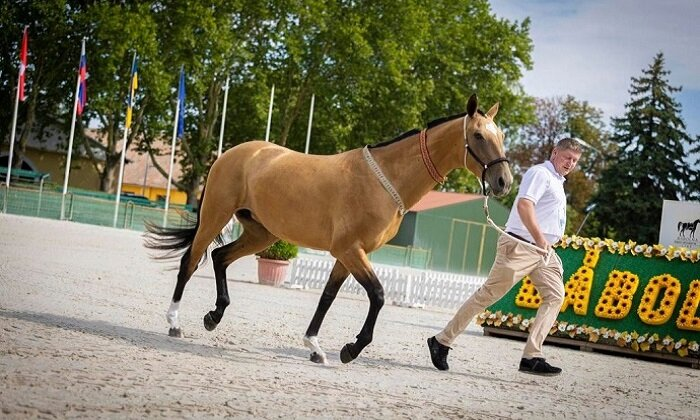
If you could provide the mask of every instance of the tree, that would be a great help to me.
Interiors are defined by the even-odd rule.
[[[231,77],[224,141],[226,148],[254,138],[260,139],[265,131],[270,87],[276,88],[271,140],[296,150],[304,150],[310,98],[315,94],[316,101],[311,152],[329,154],[383,141],[416,127],[423,127],[432,119],[462,112],[470,93],[479,93],[482,103],[502,102],[498,125],[506,130],[528,119],[531,114],[530,98],[523,94],[518,81],[524,69],[530,68],[532,45],[529,35],[529,20],[514,24],[493,15],[487,0],[464,2],[436,1],[428,4],[414,0],[363,0],[354,2],[269,0],[214,0],[202,3],[167,0],[156,2],[90,2],[67,0],[20,1],[0,5],[0,47],[3,73],[16,74],[16,64],[5,57],[15,56],[22,22],[38,19],[39,13],[29,14],[25,10],[41,10],[45,27],[47,49],[45,69],[54,69],[55,80],[43,85],[39,92],[58,92],[37,103],[36,121],[54,118],[68,125],[81,37],[87,37],[89,102],[81,121],[99,122],[99,144],[84,148],[93,155],[93,165],[101,178],[101,189],[114,190],[120,154],[129,74],[134,51],[139,55],[139,85],[127,147],[137,143],[145,151],[160,153],[156,140],[170,140],[178,69],[184,65],[187,75],[186,136],[178,146],[177,159],[184,172],[181,178],[173,180],[176,187],[187,192],[192,205],[208,168],[214,159],[219,129],[222,88],[227,76]],[[476,180],[458,172],[450,180],[449,188],[475,190]],[[11,98],[12,82],[0,82],[0,97]],[[7,107],[0,109],[3,127],[7,121]],[[76,146],[86,140],[77,135]],[[167,168],[159,169],[167,177]]]
[[[700,135],[695,137],[695,147],[690,150],[692,156],[695,156],[695,160],[693,168],[695,168],[695,172],[693,177],[689,184],[690,199],[697,201],[700,201],[700,139]]]
[[[95,169],[100,174],[100,190],[105,191],[115,191],[121,156],[124,125],[126,113],[126,101],[130,82],[132,61],[135,53],[138,58],[138,85],[131,126],[126,140],[128,149],[144,131],[154,124],[154,119],[161,122],[164,117],[163,109],[167,91],[167,75],[163,69],[156,41],[157,27],[153,19],[150,5],[137,2],[130,5],[99,2],[88,7],[86,20],[90,21],[87,44],[89,79],[89,105],[86,109],[87,118],[99,121],[99,145],[104,156],[98,156],[92,153],[92,147],[86,147]],[[144,115],[152,115],[152,119],[144,119]],[[163,124],[156,126],[157,131]]]
[[[79,18],[82,9],[80,3],[63,0],[42,0],[30,2],[9,2],[0,7],[0,53],[3,57],[0,67],[3,77],[0,83],[0,97],[7,106],[0,108],[0,144],[9,139],[12,117],[17,81],[17,67],[23,22],[29,25],[29,56],[26,82],[27,100],[19,106],[17,126],[16,152],[24,152],[30,135],[44,135],[44,128],[50,125],[58,126],[68,130],[75,83],[75,72],[77,68],[80,49],[80,35],[82,29]],[[15,164],[20,161],[19,154],[15,154]],[[73,60],[66,59],[74,56]],[[69,82],[67,75],[71,75]]]
[[[301,151],[305,140],[307,110],[311,94],[317,94],[311,151],[317,153],[335,153],[392,138],[414,127],[424,126],[431,120],[464,111],[468,96],[478,92],[482,103],[501,102],[502,109],[508,110],[499,120],[499,125],[505,128],[531,119],[531,107],[518,82],[524,68],[530,68],[532,44],[529,38],[529,19],[519,24],[497,19],[491,12],[488,2],[482,0],[470,2],[435,1],[428,5],[421,2],[384,0],[352,2],[308,2],[297,10],[286,5],[275,26],[275,33],[268,36],[274,42],[268,46],[264,67],[272,69],[268,77],[276,86],[280,105],[273,117],[273,132],[279,143]],[[446,189],[478,191],[477,181],[455,170],[446,185]],[[450,22],[436,26],[429,22]]]
[[[670,86],[667,77],[671,72],[664,69],[664,56],[659,52],[639,79],[633,77],[630,91],[631,99],[626,105],[626,114],[621,118],[613,119],[614,132],[611,139],[620,146],[616,156],[609,156],[596,194],[591,202],[596,204],[595,215],[599,225],[598,232],[600,236],[651,244],[657,241],[663,200],[682,200],[692,197],[689,182],[698,176],[685,157],[685,147],[691,148],[696,140],[689,137],[680,116],[681,107],[672,96],[682,88]]]
[[[220,119],[220,105],[219,98],[227,76],[235,65],[244,63],[247,56],[240,46],[246,43],[237,36],[248,33],[250,28],[241,18],[241,5],[237,2],[221,0],[207,3],[185,3],[178,1],[162,1],[154,16],[158,29],[159,56],[165,68],[174,70],[165,73],[170,99],[163,102],[164,106],[160,115],[165,120],[157,118],[158,114],[145,116],[145,121],[153,121],[153,128],[144,130],[141,147],[151,154],[169,153],[176,100],[179,69],[183,67],[187,76],[185,114],[179,117],[185,119],[185,136],[176,142],[177,158],[183,171],[182,178],[172,180],[175,187],[187,193],[187,204],[196,205],[199,198],[200,184],[204,179],[218,145],[218,123]],[[154,166],[167,178],[169,168],[161,168],[156,160],[152,159]],[[168,146],[160,150],[156,144]]]

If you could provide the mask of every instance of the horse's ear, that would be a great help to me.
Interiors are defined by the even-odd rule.
[[[467,105],[467,113],[471,119],[472,116],[473,117],[477,110],[478,106],[478,100],[476,94],[472,94],[469,99]]]
[[[492,106],[486,114],[487,116],[493,120],[497,113],[499,108],[499,103],[497,102]]]

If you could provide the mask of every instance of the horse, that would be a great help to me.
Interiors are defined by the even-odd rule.
[[[229,149],[211,165],[194,226],[179,228],[164,228],[148,223],[145,247],[168,252],[164,255],[152,257],[162,259],[181,255],[176,287],[166,316],[170,336],[184,337],[178,319],[179,306],[185,286],[206,255],[207,248],[213,241],[220,245],[211,252],[217,292],[215,308],[204,316],[204,327],[211,332],[219,324],[230,301],[225,269],[239,258],[259,252],[281,239],[308,248],[328,251],[336,260],[303,339],[313,362],[327,364],[327,358],[318,341],[318,333],[326,314],[350,273],[365,290],[369,301],[368,313],[356,340],[343,346],[339,355],[343,364],[352,361],[372,342],[375,323],[384,302],[384,291],[366,255],[383,245],[395,235],[406,211],[445,178],[454,169],[465,167],[481,179],[482,186],[495,196],[507,195],[513,180],[504,149],[504,133],[493,123],[500,104],[495,104],[485,113],[478,109],[477,95],[471,95],[464,113],[433,121],[423,130],[411,130],[392,140],[332,155],[306,155],[265,141],[249,141]],[[223,245],[220,233],[234,214],[244,229],[236,241]]]
[[[678,226],[678,230],[681,237],[685,239],[685,231],[688,230],[690,234],[688,239],[694,239],[695,232],[697,228],[697,225],[700,224],[700,219],[698,219],[693,222],[679,222]]]

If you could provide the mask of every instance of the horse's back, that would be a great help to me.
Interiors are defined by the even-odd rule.
[[[250,141],[238,145],[228,150],[217,159],[210,170],[210,177],[225,177],[232,181],[245,183],[250,187],[261,182],[268,187],[283,183],[308,182],[314,179],[321,179],[337,171],[339,167],[348,166],[342,163],[351,159],[350,152],[334,155],[310,155],[297,152],[273,143],[262,141]]]

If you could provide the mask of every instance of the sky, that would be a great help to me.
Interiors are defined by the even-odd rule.
[[[527,17],[531,18],[530,35],[533,42],[533,69],[525,72],[521,82],[527,94],[543,98],[572,95],[579,101],[585,101],[604,112],[606,124],[613,117],[622,117],[625,112],[625,104],[630,102],[631,77],[642,77],[642,71],[649,67],[657,53],[664,52],[665,68],[671,72],[667,77],[669,85],[683,89],[673,96],[683,109],[681,115],[691,136],[700,135],[700,0],[666,0],[662,1],[634,0],[490,0],[492,11],[498,17],[521,22]]]

